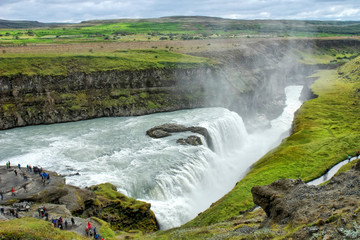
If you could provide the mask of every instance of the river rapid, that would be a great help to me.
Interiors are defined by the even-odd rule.
[[[281,116],[271,122],[271,127],[248,134],[241,117],[236,113],[223,108],[205,108],[155,114],[137,117],[128,117],[106,118],[67,123],[26,127],[0,131],[0,164],[4,165],[8,160],[13,164],[39,166],[66,176],[67,183],[81,187],[107,182],[116,185],[119,191],[133,198],[150,202],[162,229],[179,226],[193,218],[233,188],[235,184],[258,159],[271,149],[280,143],[282,138],[288,136],[294,114],[301,104],[299,98],[303,86],[290,86],[285,89],[287,98],[286,106]],[[213,151],[206,146],[206,141],[201,135],[203,146],[186,146],[176,143],[176,139],[186,137],[195,133],[176,133],[169,137],[155,140],[145,135],[146,130],[164,123],[174,123],[190,126],[201,126],[207,128],[214,143]]]

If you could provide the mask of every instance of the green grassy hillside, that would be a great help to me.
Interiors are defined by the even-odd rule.
[[[358,130],[360,126],[360,77],[360,58],[359,56],[336,70],[321,70],[316,75],[318,79],[311,88],[318,97],[304,103],[296,115],[293,132],[291,136],[287,138],[276,148],[268,153],[254,165],[250,172],[241,181],[237,183],[234,189],[193,220],[186,224],[185,227],[194,226],[204,226],[222,221],[237,216],[240,212],[254,207],[250,190],[254,185],[265,185],[282,178],[302,178],[305,182],[320,176],[333,165],[346,158],[348,154],[353,155],[359,150],[360,134]]]
[[[29,75],[66,75],[72,72],[82,72],[86,73],[98,71],[119,70],[135,70],[178,67],[176,68],[185,68],[198,67],[202,65],[210,66],[210,62],[208,59],[186,55],[164,50],[122,50],[109,53],[96,53],[92,52],[81,54],[22,54],[3,54],[0,58],[0,76],[8,76],[20,74]]]
[[[29,217],[24,218],[16,219],[9,221],[0,221],[0,239],[13,240],[23,239],[34,240],[48,239],[59,240],[73,239],[79,240],[83,240],[88,239],[77,234],[73,232],[65,231],[53,227],[50,222]]]

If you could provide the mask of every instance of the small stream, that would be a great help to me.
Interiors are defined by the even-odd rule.
[[[306,183],[309,185],[319,185],[327,181],[333,177],[338,171],[341,167],[350,162],[358,159],[359,158],[355,156],[355,157],[350,158],[350,161],[349,160],[349,159],[344,160],[335,165],[328,171],[323,175],[318,178],[313,180],[309,182]]]

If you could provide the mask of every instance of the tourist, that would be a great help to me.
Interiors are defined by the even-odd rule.
[[[27,192],[27,188],[25,183],[23,186],[24,192],[28,193]]]
[[[64,225],[65,223],[65,229],[69,228],[68,227],[68,223],[66,219]]]
[[[25,182],[26,180],[27,182],[28,178],[25,172],[22,172],[23,178]]]
[[[5,215],[5,212],[4,208],[1,208],[0,210],[2,215]]]
[[[96,227],[94,227],[93,230],[94,236],[95,236],[97,232],[96,231]]]
[[[21,166],[19,162],[18,166],[19,170],[21,170]]]
[[[15,193],[15,189],[12,187],[10,191],[11,191],[11,195],[13,196],[17,195]]]
[[[99,239],[99,234],[97,233],[95,234],[94,232],[94,239]]]
[[[0,196],[1,200],[5,199],[3,197],[3,192],[0,192]]]
[[[39,217],[44,217],[44,209],[42,208],[40,208]]]
[[[50,182],[50,176],[51,175],[47,174],[47,184],[51,183]]]
[[[59,227],[61,229],[63,229],[63,220],[61,216],[58,221]]]
[[[73,217],[72,216],[71,221],[72,225],[75,225],[75,221]]]
[[[14,171],[14,173],[17,177],[17,172],[15,168]]]
[[[91,228],[91,224],[92,223],[88,222],[88,227],[89,231]]]
[[[11,208],[9,210],[11,216],[15,216],[15,209]]]

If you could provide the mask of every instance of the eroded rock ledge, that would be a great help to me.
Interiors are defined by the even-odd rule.
[[[171,136],[171,133],[184,132],[190,131],[191,132],[200,134],[205,137],[207,144],[210,149],[213,149],[213,143],[207,129],[203,127],[195,126],[188,127],[178,124],[168,123],[158,126],[154,127],[146,131],[147,135],[153,138],[161,138],[169,136]],[[179,139],[178,142],[183,143],[187,143],[193,145],[200,145],[199,142],[200,139],[195,139],[193,138],[197,136],[190,136],[186,139]]]
[[[328,184],[323,186],[311,186],[306,184],[300,179],[280,179],[267,186],[254,186],[251,191],[253,196],[254,203],[262,207],[267,215],[269,223],[288,224],[290,223],[295,226],[306,225],[294,235],[295,239],[309,239],[315,233],[323,231],[328,232],[332,232],[332,236],[342,236],[343,232],[340,230],[358,220],[360,192],[360,160],[348,172],[340,174],[332,178]]]

